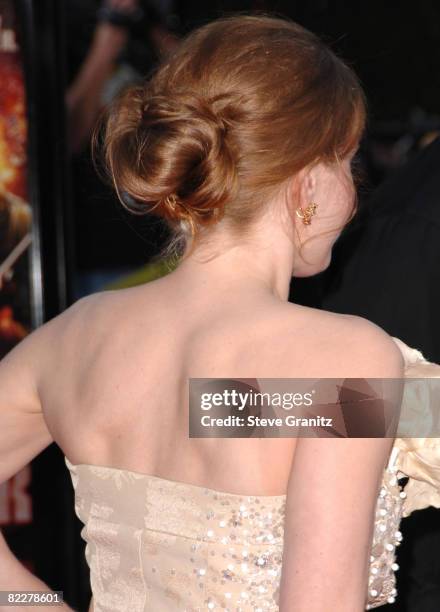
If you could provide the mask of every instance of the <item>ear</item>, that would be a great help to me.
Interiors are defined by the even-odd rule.
[[[315,199],[316,190],[318,178],[317,177],[319,171],[316,166],[310,166],[303,169],[294,177],[292,187],[292,193],[293,197],[292,200],[295,209],[306,206]]]

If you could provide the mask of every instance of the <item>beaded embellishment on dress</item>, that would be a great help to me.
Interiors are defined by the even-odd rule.
[[[228,493],[115,468],[72,464],[66,459],[75,490],[75,511],[84,524],[81,534],[86,543],[86,558],[89,564],[95,612],[157,612],[196,612],[215,610],[234,612],[278,612],[279,591],[282,563],[284,513],[286,496],[247,496]],[[376,510],[376,519],[369,580],[368,609],[387,603],[395,594],[394,553],[403,500],[394,469],[390,464],[385,472]]]
[[[399,568],[396,562],[395,552],[396,546],[400,545],[402,537],[399,527],[403,512],[404,500],[406,495],[399,483],[398,479],[399,475],[396,460],[400,449],[393,447],[387,467],[384,474],[376,506],[374,533],[370,561],[367,611],[387,603],[394,603],[397,594],[395,573]]]

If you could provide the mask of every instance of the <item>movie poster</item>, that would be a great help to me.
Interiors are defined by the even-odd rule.
[[[30,260],[27,252],[31,241],[31,208],[28,202],[27,177],[27,133],[26,102],[23,65],[19,47],[15,16],[13,8],[14,4],[11,0],[0,0],[0,199],[0,358],[30,331],[31,312],[30,291]]]
[[[29,247],[31,240],[32,211],[28,199],[27,174],[27,125],[24,69],[20,50],[18,25],[13,0],[0,0],[0,211],[0,359],[31,331],[31,277]],[[31,470],[29,465],[7,482],[0,484],[0,527],[20,558],[27,566],[31,567],[28,532],[32,522],[32,500],[28,489],[31,479]]]

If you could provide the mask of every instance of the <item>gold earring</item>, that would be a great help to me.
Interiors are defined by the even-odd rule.
[[[297,216],[302,219],[303,223],[306,225],[310,225],[311,223],[311,219],[316,213],[316,209],[318,205],[314,203],[310,203],[304,210],[301,206],[298,210],[297,208],[296,212]]]

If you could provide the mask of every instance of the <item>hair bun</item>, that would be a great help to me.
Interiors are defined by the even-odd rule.
[[[104,151],[109,173],[121,200],[131,210],[142,213],[152,210],[171,222],[173,238],[183,245],[187,243],[187,219],[195,237],[197,230],[224,216],[225,227],[240,241],[273,200],[287,194],[290,180],[303,170],[319,162],[338,164],[356,149],[365,125],[365,104],[363,92],[356,75],[315,35],[294,22],[273,17],[239,15],[213,21],[186,36],[146,83],[129,90],[111,105],[104,131]]]
[[[122,191],[135,200],[135,206],[129,207],[136,212],[145,212],[149,209],[171,221],[187,220],[192,224],[206,224],[221,217],[224,205],[234,192],[237,182],[235,164],[228,137],[228,129],[234,118],[233,110],[224,98],[205,99],[192,93],[149,94],[141,88],[131,88],[111,108],[105,131],[105,153],[107,164],[119,195],[124,204]]]

